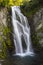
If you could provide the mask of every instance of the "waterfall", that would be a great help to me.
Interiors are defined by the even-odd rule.
[[[31,45],[30,32],[30,26],[28,25],[28,21],[26,17],[22,14],[19,6],[12,6],[12,20],[13,30],[14,42],[15,50],[15,54],[14,55],[24,56],[29,55],[33,55],[33,50]],[[22,42],[22,38],[24,41],[25,42]],[[25,47],[26,45],[26,48],[23,47]],[[23,46],[23,45],[24,45],[25,46]]]

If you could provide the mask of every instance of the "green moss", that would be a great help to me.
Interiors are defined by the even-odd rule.
[[[7,53],[6,48],[7,50],[5,42],[3,40],[2,45],[2,52],[0,53],[0,57],[1,59],[5,59],[7,57]]]
[[[0,41],[3,41],[3,39],[1,35],[0,37]]]
[[[3,31],[3,34],[6,35],[7,35],[7,33],[11,32],[9,28],[7,27],[5,27]]]

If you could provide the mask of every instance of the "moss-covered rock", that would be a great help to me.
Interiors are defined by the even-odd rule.
[[[0,50],[0,58],[5,58],[9,55],[8,54],[12,53],[14,47],[13,46],[12,34],[12,30],[11,27],[12,29],[11,24],[12,26],[11,21],[11,13],[9,12],[11,12],[10,8],[6,7],[1,7],[0,12],[0,47],[2,47]],[[2,50],[2,51],[1,52],[1,50]]]

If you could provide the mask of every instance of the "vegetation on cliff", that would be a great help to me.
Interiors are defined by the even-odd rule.
[[[16,6],[23,5],[24,0],[5,0],[0,0],[0,6]],[[29,0],[25,0],[26,1],[31,1]]]

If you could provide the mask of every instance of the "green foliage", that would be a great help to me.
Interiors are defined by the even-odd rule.
[[[11,6],[18,6],[23,5],[24,0],[0,0],[0,6],[4,6],[8,7]],[[25,0],[25,2],[29,2],[31,0]]]
[[[8,6],[8,4],[9,0],[2,0],[2,2],[0,2],[0,6],[2,7],[3,6]]]
[[[11,6],[18,6],[23,4],[23,0],[1,0],[0,2],[0,6],[8,6],[6,7]]]
[[[39,7],[42,7],[43,5],[43,1],[41,0],[32,0],[28,2],[25,2],[25,0],[22,6],[21,5],[22,12],[26,15],[30,17],[32,15],[37,11],[41,8]]]
[[[1,35],[0,40],[1,38],[2,49],[1,48],[2,52],[0,54],[0,58],[3,59],[7,57],[7,53],[6,48],[7,50],[6,44],[3,38],[2,37]]]

